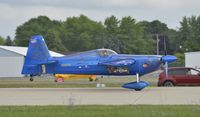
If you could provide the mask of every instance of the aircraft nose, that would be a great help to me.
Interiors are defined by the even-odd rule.
[[[170,63],[173,62],[177,60],[177,57],[171,55],[168,55],[161,57],[161,60],[164,64],[166,62]]]

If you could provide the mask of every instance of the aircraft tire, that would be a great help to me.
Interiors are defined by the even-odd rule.
[[[92,82],[94,80],[91,78],[89,78],[89,81]]]
[[[143,89],[135,89],[135,91],[141,91]]]
[[[35,80],[32,78],[30,78],[30,81],[33,82]]]

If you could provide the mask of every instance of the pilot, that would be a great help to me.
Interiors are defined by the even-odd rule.
[[[108,54],[106,50],[101,50],[100,52],[100,56],[107,56]]]

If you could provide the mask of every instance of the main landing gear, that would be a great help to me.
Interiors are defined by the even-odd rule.
[[[34,81],[33,76],[34,75],[30,75],[30,80],[29,78],[30,82],[33,82]]]
[[[124,88],[133,89],[137,91],[139,91],[148,86],[149,84],[149,83],[144,81],[140,81],[140,78],[138,72],[136,75],[136,81],[134,82],[127,83],[122,86]]]

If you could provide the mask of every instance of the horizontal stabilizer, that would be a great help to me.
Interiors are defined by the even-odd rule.
[[[42,64],[49,64],[57,62],[58,61],[47,60],[49,61],[44,61],[36,63],[39,65]]]

